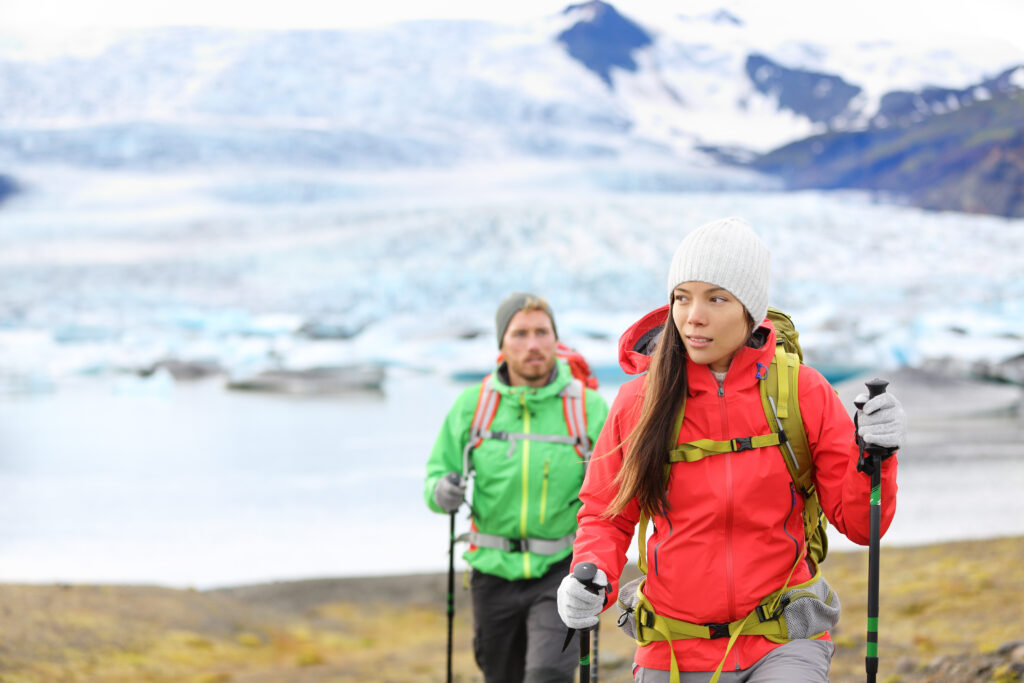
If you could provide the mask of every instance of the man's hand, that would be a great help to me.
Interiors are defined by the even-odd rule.
[[[437,505],[447,512],[452,513],[456,511],[464,501],[467,488],[465,480],[458,474],[454,472],[450,472],[438,481],[434,491],[434,499]]]
[[[603,570],[598,569],[592,582],[600,588],[597,593],[590,592],[581,582],[571,575],[564,578],[557,591],[557,602],[558,612],[562,620],[569,628],[581,630],[593,628],[599,621],[598,615],[605,605],[605,593],[609,585],[607,577]]]
[[[893,449],[900,448],[906,437],[906,417],[900,402],[892,394],[887,392],[874,397],[869,400],[867,394],[860,395],[855,399],[855,403],[863,402],[863,407],[859,409],[857,414],[858,434],[865,444]]]

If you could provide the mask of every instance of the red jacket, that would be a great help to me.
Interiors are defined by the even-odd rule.
[[[697,462],[673,464],[668,485],[669,515],[653,517],[654,532],[647,544],[648,579],[643,591],[659,614],[700,624],[730,622],[746,616],[764,597],[783,586],[798,554],[805,554],[801,496],[795,494],[782,455],[776,446],[707,457]],[[815,464],[815,480],[822,508],[832,525],[856,543],[869,544],[869,477],[855,470],[858,454],[852,422],[832,387],[812,367],[800,366],[798,401]],[[580,496],[579,529],[574,546],[574,562],[591,561],[604,570],[612,583],[608,605],[613,604],[639,515],[635,500],[614,518],[602,517],[616,493],[614,478],[622,464],[623,450],[619,448],[636,424],[645,388],[645,376],[622,385],[597,443]],[[769,364],[775,349],[775,328],[765,319],[768,337],[761,349],[743,347],[733,356],[720,397],[718,384],[708,367],[687,361],[688,393],[684,418],[677,444],[705,438],[720,440],[766,434],[769,429],[760,398],[756,363]],[[725,654],[728,638],[675,640],[673,645],[681,671],[714,671]],[[620,363],[631,375],[646,371],[650,358],[634,349],[647,333],[665,320],[665,307],[642,318],[620,340]],[[777,645],[760,636],[739,636],[723,670],[747,669]],[[889,527],[895,508],[897,457],[890,457],[882,466],[882,533]],[[638,648],[636,663],[643,667],[667,670],[670,665],[667,641]],[[789,586],[812,578],[807,562],[799,562]]]

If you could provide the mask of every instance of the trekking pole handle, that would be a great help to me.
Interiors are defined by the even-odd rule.
[[[597,568],[595,564],[588,562],[581,562],[576,565],[573,571],[573,575],[585,588],[589,592],[596,595],[600,592],[601,586],[597,585],[594,581],[597,572]]]
[[[865,383],[869,393],[868,400],[885,393],[889,382],[879,378],[875,378]],[[869,455],[876,456],[883,459],[896,450],[894,449],[868,444],[864,444],[864,448]],[[860,410],[864,408],[865,401],[855,401],[855,406]]]
[[[869,393],[869,400],[885,392],[889,382],[879,378],[875,378],[865,383],[865,385],[868,389]],[[856,401],[855,406],[859,409],[863,409],[865,402],[863,401]]]
[[[455,486],[466,482],[458,472],[449,472],[445,475],[445,479]],[[475,518],[476,516],[475,511],[471,503],[464,497],[462,502],[466,504],[470,511],[471,515]]]

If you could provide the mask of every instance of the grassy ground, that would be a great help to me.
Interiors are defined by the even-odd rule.
[[[0,586],[0,681],[7,683],[250,683],[406,682],[443,680],[446,653],[445,576],[419,576],[307,581],[204,592],[147,587],[79,586]],[[1024,638],[1024,537],[882,550],[880,682],[958,680],[1020,681],[1014,670],[993,668],[952,678],[926,669],[940,659],[951,662],[995,652],[1004,643]],[[863,681],[867,554],[833,554],[825,565],[826,575],[843,600],[843,621],[833,633],[837,646],[832,681]],[[614,609],[604,615],[601,632],[602,681],[628,681],[633,643],[616,630]],[[481,681],[472,660],[468,592],[461,589],[460,575],[454,635],[456,681]]]

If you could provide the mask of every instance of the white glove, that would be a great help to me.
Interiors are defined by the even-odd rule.
[[[896,449],[900,448],[906,437],[906,416],[900,403],[892,393],[883,393],[869,400],[867,394],[862,394],[856,397],[855,403],[864,402],[863,408],[859,409],[857,415],[858,435],[866,444]]]
[[[570,628],[581,630],[592,628],[598,624],[599,620],[598,615],[605,605],[605,593],[609,585],[607,576],[603,570],[598,569],[593,582],[600,588],[597,594],[590,592],[581,582],[571,575],[564,578],[557,591],[557,606],[559,615],[564,623]]]
[[[455,512],[464,501],[467,488],[466,480],[454,472],[450,472],[439,480],[435,487],[434,494],[435,503],[444,510],[449,513]]]

